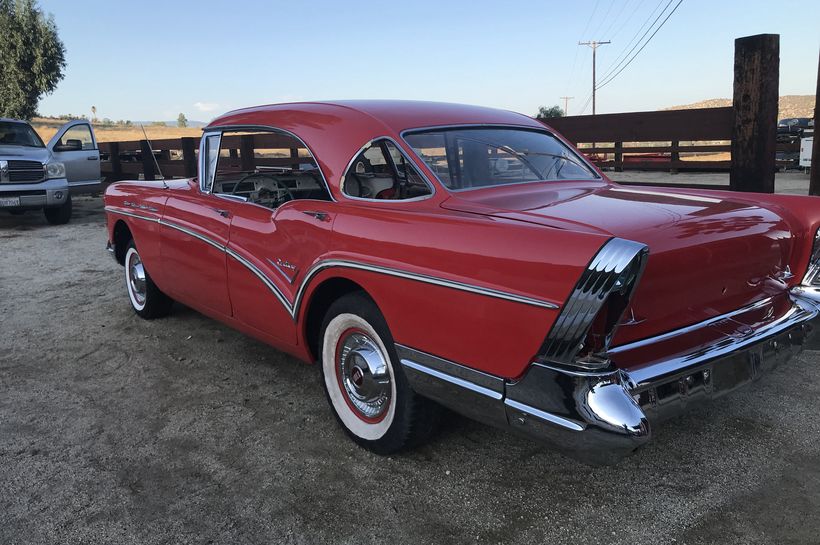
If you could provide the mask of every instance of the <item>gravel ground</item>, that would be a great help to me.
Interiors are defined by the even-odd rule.
[[[355,446],[336,425],[323,397],[316,370],[179,305],[171,317],[153,322],[142,321],[129,309],[120,268],[105,251],[104,217],[98,198],[76,201],[74,221],[66,227],[49,227],[40,214],[0,215],[0,543],[220,543],[572,543],[803,544],[820,542],[820,430],[817,425],[820,372],[818,352],[807,352],[790,366],[776,371],[764,382],[668,423],[645,450],[615,467],[590,469],[521,438],[452,415],[432,444],[411,453],[381,459]]]

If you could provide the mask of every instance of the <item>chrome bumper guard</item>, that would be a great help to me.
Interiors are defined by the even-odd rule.
[[[534,362],[521,380],[511,382],[397,344],[397,350],[404,370],[413,388],[419,393],[479,421],[520,432],[547,443],[568,455],[590,464],[613,464],[650,441],[652,425],[679,414],[695,404],[727,394],[758,379],[769,370],[790,360],[804,348],[820,348],[820,335],[816,335],[820,321],[820,290],[795,287],[788,296],[787,309],[773,317],[775,301],[767,300],[702,324],[612,350],[614,359],[622,368],[596,372]],[[629,363],[649,351],[686,345],[687,338],[701,338],[708,333],[715,333],[715,341],[665,358],[634,366]]]

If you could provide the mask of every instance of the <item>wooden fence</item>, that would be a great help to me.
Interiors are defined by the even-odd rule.
[[[618,172],[626,170],[710,171],[714,172],[729,171],[732,164],[730,156],[734,116],[733,107],[592,115],[545,119],[544,123],[555,129],[581,148],[583,152],[601,168],[611,168]],[[777,152],[782,153],[799,153],[799,143],[777,143]],[[781,167],[790,166],[793,161],[783,160],[776,163]]]
[[[187,178],[197,176],[198,154],[200,137],[184,137],[176,139],[152,140],[149,145],[147,140],[99,143],[102,175],[107,182],[143,177],[146,181],[158,178],[157,165],[165,178],[183,177]],[[221,150],[226,150],[230,159],[230,166],[245,171],[253,170],[257,166],[290,167],[298,169],[301,164],[311,160],[306,157],[306,149],[293,146],[297,142],[292,138],[282,135],[267,133],[230,136],[224,137],[221,142]],[[271,156],[262,158],[254,157],[255,151],[266,150]]]

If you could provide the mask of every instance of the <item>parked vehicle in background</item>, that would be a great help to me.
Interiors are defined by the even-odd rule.
[[[777,127],[777,137],[778,141],[794,141],[802,137],[804,131],[807,129],[813,128],[814,120],[811,118],[788,118],[779,121]]]
[[[175,300],[320,367],[330,407],[343,428],[358,443],[382,455],[418,444],[431,434],[440,404],[484,422],[520,431],[589,463],[615,462],[648,442],[655,424],[760,378],[775,365],[789,360],[814,338],[820,309],[820,206],[813,197],[621,186],[609,180],[554,130],[522,114],[461,105],[392,101],[347,101],[262,106],[228,113],[206,126],[200,146],[198,179],[113,183],[105,192],[109,250],[124,269],[126,292],[132,309],[146,320],[168,315]]]
[[[30,210],[43,209],[50,224],[65,224],[71,219],[71,194],[100,190],[101,185],[100,172],[100,157],[92,126],[85,120],[75,120],[64,125],[46,145],[29,123],[20,120],[0,119],[0,208],[16,214]]]

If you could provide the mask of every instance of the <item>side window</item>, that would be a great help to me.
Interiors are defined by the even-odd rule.
[[[291,200],[304,199],[331,200],[324,181],[313,156],[300,140],[290,135],[272,131],[224,131],[215,150],[207,149],[209,173],[214,172],[210,181],[213,194],[240,197],[252,203],[274,209]]]
[[[65,150],[92,150],[96,149],[90,127],[84,123],[68,128],[61,138],[58,145]]]
[[[392,141],[385,139],[381,139],[373,142],[355,157],[344,177],[342,187],[344,193],[350,197],[385,200],[401,200],[422,197],[432,194],[430,186]]]

